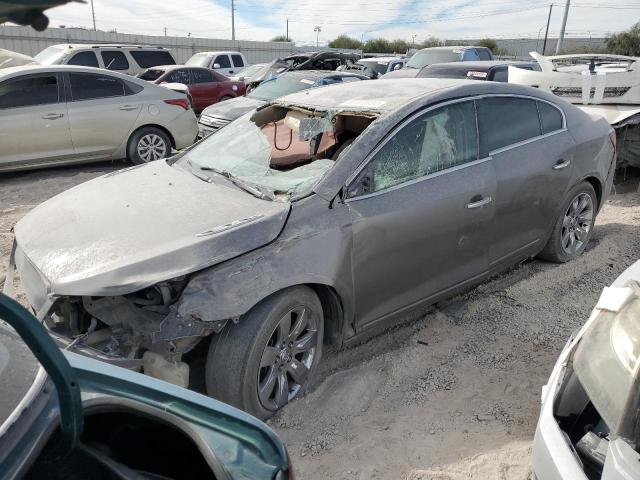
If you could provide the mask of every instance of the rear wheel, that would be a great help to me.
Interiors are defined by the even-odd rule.
[[[171,142],[167,134],[163,131],[154,127],[143,127],[136,131],[129,139],[127,147],[127,156],[130,161],[135,164],[140,164],[168,157],[171,152]]]
[[[265,299],[239,320],[238,324],[229,323],[222,332],[212,338],[207,358],[205,371],[207,392],[212,396],[246,411],[262,419],[268,418],[294,398],[305,392],[321,358],[323,334],[323,316],[321,304],[316,294],[308,287],[293,287]]]
[[[574,259],[584,251],[592,235],[595,222],[597,206],[597,198],[591,183],[583,182],[571,190],[564,204],[559,217],[556,221],[551,235],[546,246],[539,256],[546,260],[562,263]]]

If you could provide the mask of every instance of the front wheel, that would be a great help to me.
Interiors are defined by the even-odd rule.
[[[212,396],[265,420],[289,402],[306,391],[321,358],[323,337],[323,311],[317,295],[308,287],[294,287],[282,291],[264,300],[239,319],[237,324],[229,323],[222,332],[212,338],[207,357],[205,370],[207,393]]]
[[[140,164],[168,157],[171,152],[171,142],[166,133],[159,129],[154,127],[143,127],[136,131],[130,138],[127,147],[127,156],[130,161],[135,164]]]
[[[547,244],[539,256],[543,259],[560,263],[569,261],[580,255],[585,249],[592,235],[596,217],[597,205],[597,198],[592,185],[588,182],[582,182],[571,190],[564,203],[560,215],[555,224]]]

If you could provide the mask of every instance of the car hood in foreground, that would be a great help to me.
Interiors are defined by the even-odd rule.
[[[290,203],[265,201],[225,183],[222,177],[211,184],[196,177],[185,167],[168,165],[164,160],[108,174],[75,187],[39,205],[15,225],[17,246],[44,279],[49,295],[120,295],[133,292],[159,282],[200,270],[259,247],[275,239],[284,226],[290,207]]]
[[[266,103],[261,100],[245,97],[237,97],[210,106],[204,109],[202,113],[203,116],[209,116],[227,119],[232,121],[238,118],[248,112]]]

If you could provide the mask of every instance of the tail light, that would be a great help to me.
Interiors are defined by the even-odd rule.
[[[191,107],[189,100],[186,98],[178,98],[180,99],[176,99],[164,100],[164,102],[170,105],[175,105],[187,110]]]
[[[614,149],[614,151],[617,150],[617,146],[616,133],[614,129],[611,129],[610,134],[609,132],[609,137],[613,145]]]

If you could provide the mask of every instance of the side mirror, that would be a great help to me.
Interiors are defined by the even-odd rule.
[[[403,65],[402,63],[397,63],[399,64],[396,64],[393,68],[394,71],[402,69]]]
[[[214,63],[212,68],[215,69],[220,69],[221,67],[219,63]]]

